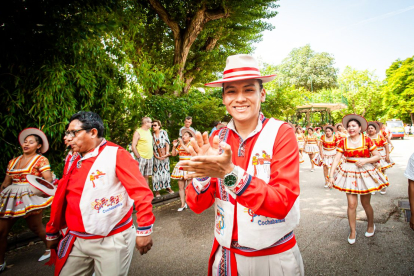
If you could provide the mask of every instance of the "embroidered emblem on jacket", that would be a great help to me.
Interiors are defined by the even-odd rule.
[[[255,214],[253,210],[246,208],[244,208],[244,212],[247,212],[251,217],[251,222],[254,222],[254,218],[259,215]]]
[[[112,196],[109,199],[104,197],[105,198],[99,199],[95,199],[95,201],[91,203],[92,210],[93,209],[94,209],[98,211],[98,213],[102,210],[103,213],[105,213],[121,206],[122,206],[122,202],[123,196],[122,194],[118,194],[120,195]]]
[[[252,164],[254,167],[254,176],[257,176],[259,172],[260,173],[264,173],[270,175],[270,168],[271,160],[270,155],[266,153],[263,149],[262,154],[256,153],[252,158]]]
[[[97,173],[93,172],[92,172],[90,176],[90,180],[92,183],[94,188],[95,188],[95,184],[94,180],[96,180],[100,178],[101,178],[106,175],[106,174],[98,170],[95,172]]]
[[[225,222],[224,221],[224,210],[219,206],[217,206],[216,221],[216,232],[221,235],[224,235]]]
[[[257,224],[260,226],[268,225],[285,222],[285,219],[278,219],[270,218],[268,217],[255,214],[253,210],[246,208],[244,208],[244,212],[248,213],[251,217],[251,219],[250,221],[254,223],[255,221],[255,217],[258,217]]]

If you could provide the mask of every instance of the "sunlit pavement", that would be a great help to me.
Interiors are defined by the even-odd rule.
[[[358,205],[357,236],[355,245],[348,245],[347,238],[349,229],[346,214],[347,205],[345,193],[334,190],[324,189],[323,169],[318,167],[311,173],[309,159],[306,155],[305,162],[300,165],[301,203],[301,223],[295,232],[305,265],[305,274],[310,275],[414,275],[414,231],[405,223],[397,206],[397,199],[407,198],[407,180],[403,174],[409,157],[414,151],[414,138],[403,140],[392,140],[395,148],[391,155],[396,164],[388,173],[390,184],[386,195],[377,194],[372,196],[372,204],[375,214],[376,233],[371,239],[364,236],[367,224],[363,208]],[[211,208],[199,216],[190,210],[177,212],[179,201],[167,205],[155,208],[154,212],[157,219],[153,236],[154,247],[148,254],[141,256],[136,250],[130,269],[130,275],[206,275],[208,259],[213,239],[213,226],[214,214]],[[8,265],[13,265],[2,275],[52,275],[54,270],[36,261],[43,252],[43,244],[37,244],[32,246],[10,252],[7,257]]]

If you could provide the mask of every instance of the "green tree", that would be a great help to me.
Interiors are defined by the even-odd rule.
[[[414,123],[414,57],[411,57],[404,60],[396,60],[386,71],[386,76],[382,93],[382,106],[385,113],[385,119],[399,118],[406,122],[410,122]]]
[[[278,75],[276,82],[282,85],[294,85],[297,87],[302,87],[310,91],[317,91],[324,88],[332,88],[337,86],[337,69],[333,67],[335,62],[333,56],[325,52],[317,53],[311,49],[310,44],[302,47],[293,49],[280,65],[275,66],[273,65],[266,65],[272,68]]]
[[[171,1],[161,0],[139,1],[141,10],[145,12],[145,27],[142,34],[146,39],[134,39],[136,52],[148,53],[157,67],[167,70],[173,68],[177,78],[173,78],[173,82],[181,81],[183,86],[182,92],[188,93],[192,84],[201,84],[213,78],[213,73],[221,71],[226,57],[236,53],[249,53],[253,51],[253,43],[260,41],[263,30],[270,30],[274,27],[265,20],[276,16],[276,0],[259,0],[241,1],[237,0],[223,1],[188,1],[175,0]],[[163,92],[165,88],[161,87],[154,90],[154,93]],[[167,84],[172,83],[167,78]]]
[[[380,95],[381,93],[381,83],[377,78],[374,73],[367,70],[357,70],[347,66],[341,75],[338,80],[340,88],[332,90],[332,93],[336,99],[343,96],[347,100],[348,106],[347,108],[334,112],[335,121],[340,121],[344,115],[352,113],[359,114],[365,117],[369,121],[382,119],[383,114]]]
[[[115,20],[119,6],[115,1],[79,1],[35,0],[33,1],[10,1],[0,9],[2,14],[0,28],[1,51],[0,82],[0,103],[3,107],[0,116],[0,136],[4,146],[0,148],[0,153],[3,157],[0,163],[1,172],[5,171],[8,160],[21,153],[17,140],[18,132],[27,127],[37,127],[43,129],[48,137],[51,146],[47,155],[55,171],[60,171],[63,165],[63,132],[70,116],[79,110],[93,110],[101,115],[107,127],[107,137],[114,137],[117,131],[125,133],[131,121],[135,121],[137,105],[141,98],[139,86],[133,82],[125,66],[124,55],[116,41],[111,40],[112,34],[120,30]],[[131,116],[124,115],[131,112]]]
[[[265,102],[262,105],[262,111],[266,117],[273,117],[282,120],[289,120],[289,118],[296,113],[296,108],[300,103],[302,99],[303,88],[296,89],[294,86],[289,86],[281,87],[277,86],[273,83],[270,83],[266,89],[267,93]]]

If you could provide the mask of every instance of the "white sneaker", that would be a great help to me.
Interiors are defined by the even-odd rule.
[[[380,193],[381,195],[385,195],[386,194],[386,190],[381,190]]]
[[[375,195],[375,192],[371,192],[372,195]]]
[[[43,255],[37,260],[40,262],[50,258],[51,255],[50,250],[46,250],[44,255]]]
[[[326,183],[324,186],[324,188],[328,188],[329,187]]]

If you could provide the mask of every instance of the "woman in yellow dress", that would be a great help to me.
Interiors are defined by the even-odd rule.
[[[42,222],[43,209],[46,208],[52,204],[53,197],[39,197],[34,194],[26,178],[29,174],[41,177],[52,183],[52,175],[48,159],[41,154],[45,153],[49,148],[47,137],[41,130],[34,128],[26,128],[19,135],[19,142],[23,150],[23,154],[11,160],[8,165],[5,178],[1,186],[0,201],[0,271],[4,270],[6,263],[4,258],[7,245],[7,237],[10,230],[16,221],[22,217],[26,219],[29,229],[39,236],[46,245],[45,232],[45,227]],[[38,260],[41,261],[50,257],[50,251],[46,250],[45,254]]]

